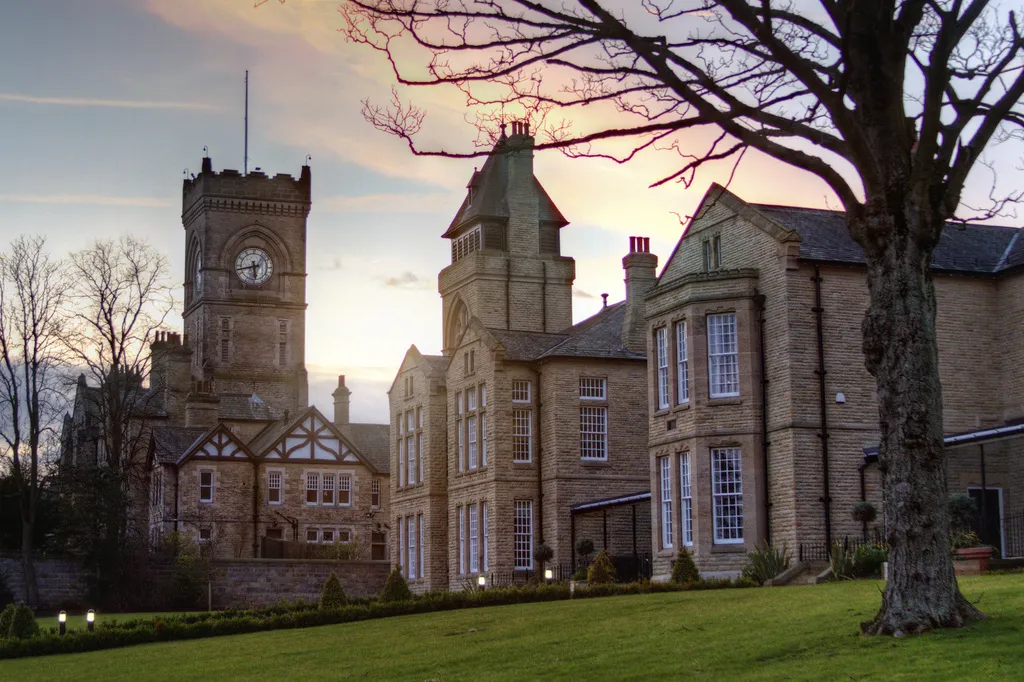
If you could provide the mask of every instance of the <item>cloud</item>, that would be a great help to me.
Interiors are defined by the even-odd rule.
[[[410,271],[406,271],[397,276],[380,278],[386,287],[402,289],[429,289],[433,286],[433,282],[422,278]]]
[[[157,208],[168,208],[173,205],[170,200],[156,197],[124,197],[90,194],[51,194],[47,195],[27,194],[0,194],[0,203],[23,203],[73,205],[126,206]]]
[[[437,192],[435,193],[383,193],[354,196],[335,195],[318,200],[317,204],[330,212],[394,213],[410,213],[453,212],[458,209],[458,195],[453,192]]]
[[[343,269],[342,263],[340,257],[334,257],[330,264],[321,266],[318,269],[322,271],[331,271],[335,272],[340,271]]]
[[[66,97],[45,97],[14,93],[0,93],[0,101],[16,102],[43,105],[99,107],[141,109],[164,109],[206,111],[218,111],[217,107],[204,103],[192,102],[137,100]]]
[[[578,288],[574,288],[573,294],[576,298],[587,299],[596,299],[597,297],[593,294],[586,291]]]

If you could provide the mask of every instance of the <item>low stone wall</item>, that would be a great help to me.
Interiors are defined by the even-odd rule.
[[[86,601],[87,595],[86,578],[87,572],[80,563],[72,559],[38,559],[34,561],[39,598],[39,608],[50,609],[82,605]],[[14,595],[16,602],[28,601],[21,558],[0,557],[0,574]]]
[[[216,579],[211,586],[214,609],[270,605],[283,600],[292,601],[300,599],[314,601],[320,597],[324,584],[332,571],[336,572],[348,596],[367,597],[378,595],[383,588],[390,567],[388,561],[345,561],[321,560],[254,559],[215,561]]]

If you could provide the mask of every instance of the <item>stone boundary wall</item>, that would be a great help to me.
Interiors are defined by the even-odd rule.
[[[388,561],[344,561],[322,560],[256,559],[218,560],[214,564],[217,576],[211,585],[213,606],[216,609],[272,605],[282,600],[293,601],[300,599],[313,602],[320,597],[324,584],[332,571],[337,573],[347,595],[354,597],[369,597],[379,595],[383,588],[390,567]]]
[[[89,572],[75,559],[36,559],[34,562],[41,609],[66,607],[84,604],[87,597],[86,579]],[[0,557],[0,575],[14,595],[15,602],[27,601],[22,562],[20,558]]]

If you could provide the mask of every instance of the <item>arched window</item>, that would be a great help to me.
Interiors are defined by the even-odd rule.
[[[446,347],[450,347],[458,342],[464,331],[468,325],[469,317],[468,307],[459,298],[453,305],[449,313],[447,329]]]

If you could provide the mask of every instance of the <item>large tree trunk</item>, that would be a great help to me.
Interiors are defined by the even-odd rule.
[[[862,627],[866,634],[904,635],[942,627],[957,627],[984,616],[960,594],[954,574],[948,534],[946,467],[943,443],[942,402],[936,330],[936,299],[929,267],[933,247],[942,225],[923,226],[913,212],[895,217],[883,211],[864,217],[873,242],[866,245],[871,303],[863,325],[866,366],[876,379],[881,433],[879,461],[883,476],[886,537],[889,547],[889,578],[879,613]]]
[[[24,581],[27,601],[29,605],[34,607],[39,605],[38,588],[33,558],[33,549],[34,521],[23,517],[22,528],[22,557]]]

